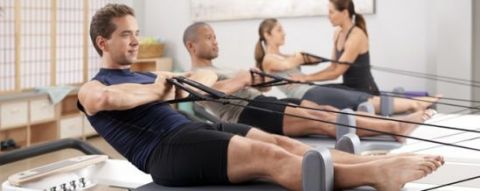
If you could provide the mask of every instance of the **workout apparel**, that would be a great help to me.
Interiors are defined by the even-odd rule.
[[[255,98],[246,106],[248,107],[244,109],[239,118],[238,123],[246,124],[251,126],[256,127],[264,131],[274,134],[283,135],[283,121],[284,117],[283,112],[285,112],[287,102],[288,103],[293,103],[299,105],[301,101],[297,99],[291,99],[279,100],[275,97],[269,97],[261,95]],[[269,112],[271,111],[280,112],[280,114]],[[272,102],[273,102],[278,104],[272,104]]]
[[[213,102],[210,101],[206,102],[197,102],[202,106],[206,108],[217,116],[223,121],[231,122],[233,123],[238,122],[240,114],[241,114],[244,108],[242,106],[247,106],[248,102],[247,101],[237,100],[227,100],[231,103],[241,105],[241,106],[232,105]],[[194,71],[201,70],[209,70],[215,72],[218,76],[218,81],[220,81],[232,78],[237,72],[229,70],[222,70],[217,68],[213,66],[208,66],[204,67],[197,67],[193,68]],[[237,97],[249,99],[253,99],[258,96],[262,94],[261,92],[256,89],[252,88],[244,88],[232,94],[232,95]]]
[[[165,135],[161,140],[156,149],[151,156],[148,163],[152,177],[155,183],[167,186],[180,186],[215,185],[230,184],[227,172],[227,168],[228,146],[231,138],[235,135],[245,136],[251,128],[245,125],[223,123],[217,124],[195,123],[187,123]]]
[[[157,102],[153,102],[130,109],[119,111],[101,111],[92,116],[86,115],[89,121],[97,132],[111,145],[128,160],[138,168],[143,171],[148,173],[147,164],[147,160],[150,155],[164,136],[170,131],[190,121],[170,107],[170,105]],[[107,86],[111,85],[127,83],[150,84],[155,81],[156,76],[152,74],[131,72],[127,69],[106,69],[102,68],[99,72],[93,79]],[[84,111],[83,106],[77,101],[80,110]]]
[[[353,63],[343,75],[343,85],[352,88],[356,90],[365,92],[374,95],[379,95],[380,92],[371,72],[369,51],[366,52],[366,53],[358,55],[357,59]],[[344,52],[344,49],[338,51],[337,44],[338,40],[338,36],[335,42],[335,46],[336,58],[340,59]],[[354,26],[348,31],[345,42],[346,42],[354,27]]]

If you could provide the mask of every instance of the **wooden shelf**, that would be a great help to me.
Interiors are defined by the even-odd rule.
[[[0,140],[13,139],[19,147],[24,147],[28,145],[28,140],[27,135],[28,137],[27,128],[15,128],[13,129],[7,129],[0,132]]]
[[[173,61],[171,58],[165,57],[161,57],[157,58],[141,59],[136,60],[134,64],[130,67],[132,71],[142,72],[161,71],[172,71],[173,65]]]
[[[61,103],[61,116],[72,114],[79,114],[80,112],[77,107],[77,103],[78,99],[77,94],[71,94],[64,98],[64,99]]]
[[[48,141],[55,140],[58,138],[57,123],[55,120],[54,122],[50,122],[41,124],[33,125],[30,128],[31,133],[30,138],[31,144],[36,144]]]
[[[21,147],[27,147],[31,145],[52,141],[62,138],[85,138],[89,136],[95,135],[96,131],[86,130],[84,129],[88,128],[85,117],[77,108],[77,93],[74,92],[65,97],[61,102],[54,106],[50,104],[48,95],[40,93],[29,92],[25,93],[19,93],[16,95],[10,94],[7,96],[0,96],[0,106],[8,110],[0,114],[0,141],[8,139],[12,139]],[[9,126],[1,127],[1,120]],[[17,109],[16,105],[11,106],[13,102],[23,109]],[[20,118],[17,113],[26,116]],[[88,132],[88,135],[84,134]]]

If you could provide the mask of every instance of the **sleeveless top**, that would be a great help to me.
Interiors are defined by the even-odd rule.
[[[168,104],[157,102],[151,102],[128,110],[106,111],[101,111],[92,116],[86,115],[90,123],[101,136],[120,153],[139,169],[148,174],[147,161],[151,153],[154,151],[158,144],[169,131],[189,122],[187,118],[176,111]],[[142,73],[132,72],[128,69],[108,69],[102,68],[93,79],[98,81],[106,86],[125,83],[148,84],[154,83],[157,75],[150,73]],[[83,106],[77,101],[77,106],[81,111],[85,112]]]
[[[292,98],[303,99],[303,98],[307,91],[308,91],[315,86],[311,86],[304,84],[303,84],[292,83],[280,86],[276,86],[279,90],[283,92],[288,98]],[[293,68],[288,70],[277,72],[272,72],[271,74],[286,78],[290,78],[290,76],[295,75],[303,75],[303,73],[298,69],[300,68]]]
[[[379,95],[379,90],[377,86],[371,73],[370,66],[370,56],[368,50],[366,53],[358,55],[352,66],[350,66],[348,70],[343,74],[343,85],[356,90],[361,91],[375,95]],[[335,42],[335,46],[336,58],[340,60],[340,58],[344,52],[344,47],[342,50],[338,50],[337,45],[338,40],[340,35],[339,34]],[[347,40],[352,31],[355,26],[352,26],[347,33],[345,41]]]
[[[225,104],[205,101],[207,102],[198,102],[198,103],[212,112],[217,116],[223,121],[234,123],[237,123],[240,116],[244,109],[243,107],[236,106],[229,104],[223,105]],[[201,67],[197,67],[191,68],[195,71],[200,70],[209,70],[215,72],[218,76],[218,81],[220,81],[232,78],[236,73],[235,71],[222,69],[217,68],[213,66],[205,66]],[[250,99],[253,99],[263,94],[260,91],[254,88],[247,87],[232,94],[233,96]],[[229,102],[245,106],[249,104],[247,101],[239,100],[229,100]]]

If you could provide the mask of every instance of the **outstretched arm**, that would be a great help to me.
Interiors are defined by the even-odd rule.
[[[232,78],[227,79],[216,82],[213,86],[214,89],[218,90],[230,95],[252,84],[251,79],[250,72],[246,71],[240,71]]]
[[[304,64],[304,58],[302,54],[300,53],[295,53],[294,55],[283,58],[273,57],[275,56],[269,55],[265,56],[263,63],[263,69],[267,72],[274,72],[283,71],[298,67],[299,66],[303,64]]]
[[[353,63],[361,52],[363,41],[368,40],[364,37],[362,37],[360,33],[352,33],[351,37],[347,41],[344,48],[344,52],[340,58],[336,58],[335,49],[332,53],[332,57],[334,60],[338,59],[339,61]],[[344,74],[348,70],[350,66],[345,64],[332,63],[329,67],[319,72],[303,76],[302,81],[321,81],[332,80],[336,79]]]

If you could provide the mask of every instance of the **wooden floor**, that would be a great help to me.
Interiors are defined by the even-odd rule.
[[[26,170],[40,166],[76,156],[81,156],[85,154],[76,150],[70,149],[66,149],[68,150],[64,150],[49,154],[42,155],[37,157],[16,162],[0,166],[0,184],[7,180],[9,176],[18,172]],[[92,137],[87,140],[91,145],[97,148],[114,159],[124,159],[124,157],[114,150],[103,138],[99,137]],[[119,190],[121,189],[109,188],[102,188],[100,187],[93,190]]]

